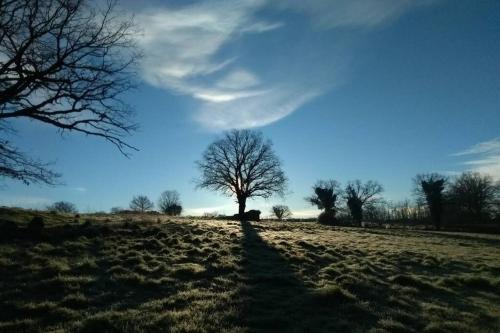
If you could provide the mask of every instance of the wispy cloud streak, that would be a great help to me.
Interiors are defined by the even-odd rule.
[[[262,126],[272,123],[290,114],[317,96],[338,85],[341,80],[337,75],[339,65],[332,70],[332,64],[337,60],[335,54],[327,54],[328,60],[323,64],[299,57],[303,50],[284,59],[280,57],[276,66],[284,70],[275,71],[280,74],[270,78],[259,72],[260,68],[250,68],[241,61],[239,52],[223,53],[229,45],[246,36],[253,35],[266,36],[274,30],[281,29],[292,22],[266,20],[261,14],[262,10],[281,11],[291,10],[310,17],[315,27],[322,29],[330,29],[348,26],[356,28],[370,28],[395,19],[411,8],[433,2],[433,0],[412,1],[408,0],[366,0],[352,1],[342,0],[322,1],[318,0],[304,1],[237,0],[231,1],[206,0],[173,7],[165,5],[146,8],[135,17],[143,32],[137,40],[145,55],[141,71],[142,76],[147,83],[181,95],[190,96],[199,102],[199,107],[193,118],[203,126],[212,129],[244,128]],[[274,54],[269,54],[269,62],[275,61]],[[311,77],[322,77],[311,82]],[[297,60],[302,62],[298,67]]]
[[[462,163],[470,169],[468,170],[489,174],[499,181],[500,179],[500,138],[495,138],[491,140],[479,143],[463,151],[453,154],[452,156],[463,157],[467,157],[470,159]]]

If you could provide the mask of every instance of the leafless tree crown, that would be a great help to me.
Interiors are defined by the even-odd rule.
[[[124,141],[125,137],[137,128],[133,122],[131,109],[121,98],[122,94],[133,86],[132,76],[134,65],[139,56],[133,43],[133,22],[116,13],[114,1],[109,1],[103,8],[87,0],[0,0],[0,133],[4,138],[0,140],[0,175],[20,179],[26,182],[38,182],[53,183],[57,175],[46,169],[46,165],[37,160],[25,156],[5,139],[7,121],[16,118],[22,118],[39,121],[52,125],[62,131],[74,131],[103,138],[117,146],[122,153],[127,154],[127,149],[136,149]]]
[[[279,220],[282,221],[280,220],[286,219],[292,216],[292,212],[290,210],[288,206],[284,205],[276,205],[274,206],[273,206],[271,211],[274,216]]]
[[[202,174],[198,187],[218,191],[230,195],[234,195],[238,198],[260,197],[267,198],[275,194],[283,195],[286,188],[287,179],[281,167],[281,163],[273,151],[271,141],[265,140],[260,132],[248,130],[232,130],[210,145],[205,152],[201,160],[197,162]]]
[[[363,184],[360,180],[355,180],[348,183],[344,192],[347,199],[351,198],[355,198],[360,201],[361,205],[367,204],[367,203],[376,201],[378,198],[377,196],[384,190],[382,185],[375,181],[370,180]]]
[[[154,205],[153,203],[147,196],[143,195],[137,195],[136,197],[135,195],[129,205],[131,210],[139,212],[145,212],[150,210],[153,209]]]

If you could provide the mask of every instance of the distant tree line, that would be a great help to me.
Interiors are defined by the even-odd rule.
[[[322,223],[353,223],[358,224],[362,221],[377,223],[432,224],[438,231],[445,225],[478,225],[486,223],[500,223],[500,182],[494,180],[491,176],[475,172],[464,172],[456,177],[448,177],[437,173],[419,174],[413,179],[414,200],[407,199],[397,202],[389,202],[380,196],[383,190],[382,186],[373,181],[362,183],[358,181],[350,182],[343,190],[337,181],[320,181],[313,187],[314,195],[305,199],[323,210],[317,220]]]
[[[475,172],[465,172],[454,178],[435,173],[419,174],[413,179],[413,188],[414,200],[405,199],[399,202],[389,202],[382,197],[384,189],[381,184],[373,180],[366,181],[356,180],[347,182],[345,186],[333,179],[317,181],[312,188],[313,194],[304,199],[322,211],[316,220],[323,224],[349,224],[361,226],[365,223],[376,223],[433,224],[438,231],[445,225],[476,224],[500,222],[500,182],[494,180],[491,176]],[[261,132],[248,130],[233,130],[226,133],[219,139],[210,144],[197,164],[201,172],[201,177],[197,183],[197,187],[211,189],[233,197],[238,205],[238,213],[225,218],[251,219],[259,221],[260,210],[246,210],[247,199],[257,197],[268,198],[276,194],[284,198],[288,181],[269,140],[265,140]],[[182,209],[179,192],[171,190],[162,192],[157,202],[157,208],[161,213],[173,216],[181,215]],[[135,195],[131,201],[127,210],[117,207],[111,209],[112,214],[128,212],[141,213],[153,212],[155,205],[146,195]],[[292,215],[290,208],[283,204],[272,206],[270,215],[281,221],[290,219]],[[76,206],[61,200],[48,207],[49,210],[64,213],[77,213]],[[221,217],[217,214],[210,214],[210,218]]]
[[[166,214],[172,216],[177,216],[181,215],[182,211],[182,207],[179,193],[174,190],[168,190],[163,192],[162,192],[157,202],[157,207],[160,213]],[[135,195],[129,205],[130,211],[138,213],[144,213],[153,211],[155,204],[145,195]],[[111,209],[113,213],[123,213],[125,210],[116,207]]]

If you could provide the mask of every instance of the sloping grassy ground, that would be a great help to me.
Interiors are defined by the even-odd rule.
[[[15,238],[3,239],[0,243],[0,332],[358,332],[500,332],[500,237],[493,236],[329,227],[308,223],[201,221],[148,216],[143,222],[140,217],[84,216],[77,221],[71,216],[46,215],[46,228],[40,237],[26,236],[23,228],[33,213],[19,210],[0,210],[0,220],[15,220],[20,227]]]

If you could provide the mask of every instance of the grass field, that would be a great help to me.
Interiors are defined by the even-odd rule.
[[[36,239],[23,236],[23,225],[30,217],[30,212],[1,210],[0,219],[16,221],[20,227],[18,239],[4,238],[0,244],[0,332],[368,332],[500,332],[500,238],[496,236],[330,227],[313,223],[245,222],[158,218],[123,217],[109,216],[73,218],[47,214],[44,233]],[[94,219],[84,225],[85,219]]]

